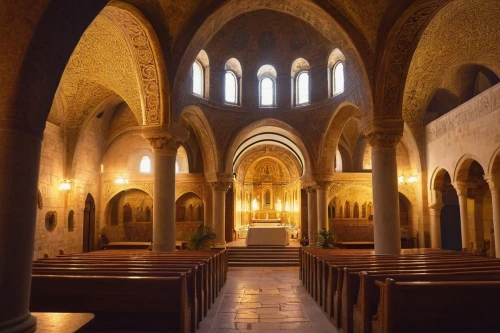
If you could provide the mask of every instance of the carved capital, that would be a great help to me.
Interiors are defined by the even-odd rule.
[[[210,182],[209,184],[211,187],[213,191],[221,191],[225,192],[232,186],[232,182],[222,181],[219,181],[215,182]]]
[[[332,181],[321,180],[317,180],[319,181],[316,181],[317,186],[317,190],[323,190],[328,191],[330,187],[333,183]]]
[[[162,136],[155,136],[147,137],[148,140],[155,151],[164,150],[176,154],[178,149],[180,145],[180,143],[171,136],[169,135],[166,135]]]
[[[388,131],[377,131],[375,132],[371,132],[365,136],[368,142],[372,147],[377,148],[396,148],[397,144],[398,144],[402,137],[402,133],[395,133]]]
[[[468,189],[468,185],[466,181],[455,181],[457,182],[453,182],[452,184],[456,190],[458,196],[467,196]]]
[[[484,178],[487,182],[489,186],[491,192],[498,192],[500,189],[500,175],[493,175],[489,174],[491,175],[485,175]]]
[[[305,191],[308,193],[315,193],[316,191],[316,187],[312,186],[306,186],[308,187],[304,187]]]

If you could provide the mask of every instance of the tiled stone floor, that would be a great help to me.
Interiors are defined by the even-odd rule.
[[[293,333],[337,333],[337,331],[320,308],[303,287],[298,277],[298,267],[289,268],[258,267],[254,268],[229,268],[227,282],[209,312],[200,325],[199,333],[230,333],[251,332],[274,333],[283,331]]]

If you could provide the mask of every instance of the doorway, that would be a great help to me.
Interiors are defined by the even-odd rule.
[[[87,252],[95,250],[95,202],[93,196],[89,193],[87,196],[85,203],[84,215],[83,224],[83,252]]]

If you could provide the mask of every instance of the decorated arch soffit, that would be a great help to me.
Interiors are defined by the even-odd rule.
[[[127,184],[117,184],[113,182],[106,182],[104,185],[104,193],[103,197],[104,201],[104,208],[108,204],[111,199],[116,196],[119,192],[135,189],[140,190],[144,192],[153,197],[153,182],[131,182]]]
[[[219,167],[221,164],[219,160],[219,155],[217,147],[217,143],[213,131],[202,110],[197,106],[190,105],[182,109],[180,120],[179,121],[181,125],[188,125],[192,128],[200,146],[205,170],[204,170],[206,174],[213,174],[219,171]]]
[[[349,63],[354,77],[358,79],[362,103],[365,107],[364,111],[369,113],[372,109],[372,100],[367,68],[371,68],[371,62],[372,56],[358,51],[351,37],[337,21],[324,10],[311,1],[303,1],[291,0],[277,1],[257,0],[253,1],[239,0],[233,0],[220,7],[199,26],[182,56],[174,81],[174,90],[180,92],[173,101],[173,110],[180,110],[190,102],[189,70],[198,53],[211,38],[227,23],[238,16],[250,12],[260,10],[268,10],[275,11],[290,15],[309,24],[342,51]],[[364,50],[371,50],[366,41],[360,42],[366,46]],[[179,113],[172,116],[175,121],[180,115]]]
[[[149,125],[169,124],[171,120],[169,100],[168,96],[169,92],[169,84],[167,78],[167,71],[157,36],[152,27],[145,17],[134,6],[121,2],[113,2],[102,11],[102,14],[108,17],[121,29],[129,47],[129,51],[136,70],[135,72],[139,87],[142,115],[140,124]]]
[[[442,89],[460,97],[465,85],[474,83],[475,78],[471,67],[483,66],[500,75],[500,51],[497,41],[500,30],[498,22],[498,14],[500,10],[500,2],[491,0],[457,0],[450,3],[441,9],[435,16],[422,34],[408,67],[408,76],[405,84],[402,105],[403,119],[410,125],[419,125],[423,123],[424,116],[429,104],[437,90]]]
[[[388,34],[385,49],[379,53],[376,73],[374,95],[374,115],[395,118],[401,117],[402,103],[404,86],[413,53],[420,37],[426,26],[437,12],[451,0],[430,0],[426,1],[420,1],[410,6],[400,17],[393,26]]]

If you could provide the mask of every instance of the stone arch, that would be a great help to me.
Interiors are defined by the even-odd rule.
[[[187,221],[204,221],[204,201],[202,197],[192,191],[188,191],[176,199],[176,222]]]
[[[134,189],[135,190],[139,190],[145,192],[153,198],[153,182],[131,182],[123,184],[117,184],[113,182],[106,182],[104,185],[104,192],[103,197],[104,201],[103,202],[105,208],[109,204],[110,200],[116,196],[120,192]]]
[[[486,169],[488,174],[493,175],[500,175],[500,147],[498,147],[493,154],[488,165],[488,168]]]
[[[215,174],[219,169],[220,162],[216,140],[212,129],[202,110],[197,106],[191,105],[184,108],[181,113],[180,124],[188,125],[192,128],[201,148],[205,174]]]
[[[244,0],[233,0],[220,7],[215,9],[207,19],[201,23],[195,22],[199,26],[186,32],[190,36],[184,36],[185,40],[192,40],[184,51],[174,82],[174,91],[187,91],[188,85],[187,74],[192,63],[198,53],[209,39],[227,23],[236,17],[248,12],[266,9],[276,11],[293,16],[308,23],[335,44],[341,46],[344,54],[349,60],[355,77],[359,78],[358,82],[360,86],[359,92],[366,110],[371,110],[372,100],[369,78],[367,74],[373,65],[371,49],[366,40],[360,33],[351,26],[342,26],[343,18],[338,21],[331,17],[328,13],[313,2],[300,0],[287,0],[278,2],[274,1],[258,0],[249,2]],[[181,96],[173,101],[173,110],[181,110],[186,99]]]
[[[472,154],[464,154],[459,160],[456,164],[455,171],[454,169],[453,181],[467,181],[468,177],[468,172],[470,167],[473,162],[475,162],[479,163],[479,164],[483,170],[487,169],[483,166],[478,158]]]
[[[126,38],[137,69],[136,74],[140,84],[140,90],[144,125],[148,125],[171,124],[171,117],[169,110],[168,105],[170,86],[169,88],[168,74],[158,38],[152,26],[139,10],[133,6],[124,2],[114,2],[109,6],[105,7],[102,13],[109,16],[122,30]]]
[[[430,185],[430,190],[441,190],[443,186],[444,180],[445,175],[448,174],[449,176],[449,173],[445,168],[439,167],[434,170],[434,171],[431,177],[429,185]]]
[[[272,133],[285,138],[295,144],[303,158],[303,174],[307,174],[311,172],[311,161],[309,155],[308,150],[300,133],[290,125],[282,121],[271,118],[266,118],[250,124],[241,130],[231,142],[227,154],[223,157],[224,163],[224,173],[233,174],[233,159],[239,147],[248,139],[254,136],[266,133]]]
[[[404,86],[411,61],[413,53],[418,43],[420,37],[431,20],[441,8],[452,0],[440,0],[434,1],[428,0],[415,3],[401,13],[400,19],[396,21],[387,33],[387,46],[378,62],[380,64],[377,69],[375,85],[373,92],[374,100],[374,116],[382,116],[401,117],[403,94]]]
[[[361,115],[360,109],[354,104],[350,102],[345,102],[338,106],[333,114],[326,130],[323,134],[318,150],[318,158],[316,159],[315,170],[322,174],[329,174],[333,173],[335,156],[339,141],[344,127],[350,118],[359,118]]]

